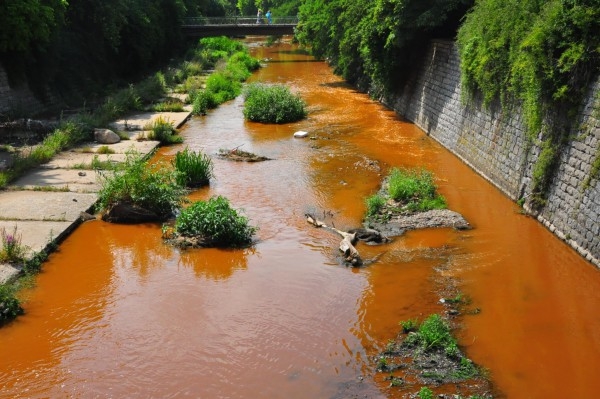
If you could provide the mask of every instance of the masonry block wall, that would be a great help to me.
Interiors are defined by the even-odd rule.
[[[4,68],[0,64],[0,121],[5,120],[8,116],[13,117],[15,116],[20,117],[39,114],[47,110],[48,105],[39,100],[29,88],[27,84],[22,84],[15,87],[10,86],[8,77]]]
[[[527,139],[522,115],[517,105],[510,112],[504,111],[496,104],[486,109],[476,102],[467,105],[461,101],[460,60],[455,43],[448,41],[433,41],[421,66],[402,92],[391,98],[384,99],[385,103],[405,118],[413,122],[514,200],[525,197],[531,193],[533,167],[540,152],[540,148]],[[560,163],[548,195],[548,203],[537,216],[538,220],[560,238],[568,243],[590,262],[600,267],[600,184],[597,177],[590,179],[593,164],[600,154],[600,79],[589,90],[587,101],[573,124],[572,141],[562,150]]]

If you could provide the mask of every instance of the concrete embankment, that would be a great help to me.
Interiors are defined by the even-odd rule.
[[[6,234],[12,234],[15,228],[22,245],[27,247],[30,256],[37,252],[49,249],[51,244],[62,241],[82,222],[81,212],[91,212],[97,200],[100,185],[97,172],[91,168],[92,162],[96,156],[99,161],[122,162],[125,158],[127,152],[132,151],[145,155],[150,154],[160,143],[156,141],[141,140],[145,134],[143,127],[160,117],[172,122],[176,128],[181,127],[190,116],[190,111],[185,112],[141,113],[113,123],[114,130],[124,131],[126,127],[131,140],[124,140],[114,144],[84,143],[73,149],[60,153],[49,162],[27,173],[14,182],[4,191],[0,191],[0,230],[5,229]],[[8,264],[0,264],[0,284],[16,277],[20,272],[18,267]],[[102,146],[108,146],[113,154],[99,154],[98,149]]]

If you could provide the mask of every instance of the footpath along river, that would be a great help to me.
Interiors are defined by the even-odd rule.
[[[191,119],[182,132],[188,147],[215,155],[219,149],[236,147],[274,159],[259,163],[236,163],[214,157],[215,175],[210,187],[191,193],[194,200],[223,194],[259,227],[256,246],[242,250],[193,250],[181,252],[162,243],[160,225],[123,226],[94,221],[83,224],[53,254],[27,296],[26,315],[0,329],[0,398],[354,398],[401,398],[417,391],[391,388],[375,370],[374,357],[399,330],[399,321],[445,311],[439,300],[440,283],[452,279],[480,313],[460,316],[459,342],[470,358],[488,369],[497,398],[590,398],[598,396],[600,361],[600,272],[533,220],[519,213],[519,207],[417,128],[342,82],[326,65],[284,44],[273,47],[253,46],[256,57],[270,60],[251,80],[287,84],[309,103],[309,119],[290,125],[263,125],[243,121],[243,98],[239,98],[202,117]],[[368,267],[353,269],[340,265],[337,252],[338,236],[307,224],[303,215],[310,210],[343,229],[360,226],[366,196],[373,194],[390,167],[425,167],[433,172],[450,208],[463,214],[475,229],[464,231],[441,229],[411,232],[382,247],[358,246],[365,259],[386,253]],[[164,148],[156,156],[166,160],[184,146]],[[293,139],[296,130],[307,130],[315,139]]]

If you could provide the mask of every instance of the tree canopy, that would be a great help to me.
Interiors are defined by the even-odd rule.
[[[300,22],[297,35],[300,42],[309,46],[317,57],[330,59],[338,72],[349,81],[364,86],[375,83],[390,90],[396,87],[402,82],[403,73],[415,55],[423,48],[425,43],[433,36],[454,37],[461,18],[472,4],[472,0],[368,0],[364,1],[348,0],[305,0],[300,7]]]
[[[0,52],[13,51],[23,51],[27,50],[32,46],[42,43],[48,43],[56,29],[60,26],[63,21],[63,16],[67,6],[66,0],[3,0],[0,4]]]

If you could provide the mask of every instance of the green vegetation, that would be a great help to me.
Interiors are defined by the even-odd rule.
[[[2,285],[0,283],[0,325],[14,318],[23,313],[23,309],[22,308],[19,300],[15,297],[16,291],[16,286],[10,284]]]
[[[13,166],[9,170],[0,172],[0,188],[4,187],[25,171],[47,162],[56,154],[64,149],[68,148],[78,142],[80,142],[85,135],[80,125],[74,122],[63,122],[54,132],[49,135],[39,144],[35,146],[32,150],[25,153],[16,153]]]
[[[409,319],[407,320],[399,322],[402,327],[403,331],[403,333],[408,333],[416,330],[418,326],[418,320],[414,319]]]
[[[223,103],[233,99],[241,93],[242,87],[241,82],[245,81],[260,65],[259,61],[248,54],[248,50],[239,42],[223,37],[204,38],[200,42],[201,50],[196,53],[196,59],[202,59],[207,67],[215,67],[216,71],[203,81],[186,81],[189,91],[189,100],[193,105],[192,112],[196,115],[201,115]]]
[[[183,142],[183,137],[176,135],[176,131],[174,127],[172,122],[160,116],[147,126],[143,127],[149,131],[147,138],[151,140],[156,140],[163,144],[175,144]]]
[[[140,154],[131,152],[127,156],[125,162],[117,168],[101,173],[101,188],[98,194],[99,198],[97,205],[97,211],[102,212],[110,210],[113,206],[119,203],[125,203],[135,205],[152,212],[161,218],[166,218],[181,205],[185,191],[176,181],[175,172],[161,164],[149,164]]]
[[[280,85],[269,85],[258,83],[250,84],[246,89],[245,96],[244,116],[251,121],[267,123],[285,123],[298,121],[306,117],[307,113],[305,102],[299,96],[292,93],[286,86]]]
[[[181,101],[175,100],[166,100],[168,101],[161,102],[152,106],[152,110],[156,112],[182,112],[184,111],[183,104]]]
[[[237,211],[231,207],[228,200],[221,196],[211,198],[207,201],[198,201],[183,210],[176,220],[175,229],[176,234],[188,237],[201,237],[203,242],[204,246],[233,247],[244,246],[250,244],[253,236],[257,229],[255,227],[249,226],[247,217],[239,215]]]
[[[485,0],[477,3],[465,20],[458,33],[458,41],[461,60],[462,84],[472,96],[480,92],[486,105],[497,99],[503,107],[516,101],[522,105],[525,123],[530,139],[541,147],[541,153],[534,168],[531,204],[535,207],[543,206],[549,185],[558,161],[561,147],[569,140],[570,124],[592,80],[597,77],[600,67],[600,11],[596,0],[553,0],[542,2],[535,0],[515,1]],[[535,141],[541,131],[544,135],[541,142]]]
[[[213,164],[212,159],[208,155],[201,152],[196,153],[190,150],[187,146],[183,151],[178,151],[173,159],[172,164],[177,172],[176,179],[179,185],[186,187],[199,187],[209,184],[209,180],[213,175]]]
[[[108,146],[107,145],[103,145],[98,148],[96,152],[99,154],[113,154],[116,152]]]
[[[366,215],[367,218],[375,217],[383,208],[386,202],[385,198],[380,194],[374,194],[366,199],[365,202],[367,208]]]
[[[0,249],[0,263],[10,263],[14,264],[23,262],[28,249],[21,244],[21,234],[17,233],[17,226],[15,225],[12,232],[7,232],[5,228],[1,228],[0,234],[2,246]]]
[[[393,168],[389,175],[387,191],[392,199],[403,204],[406,209],[410,211],[425,211],[433,209],[442,209],[446,208],[446,203],[444,197],[436,193],[436,187],[431,172],[425,170]]]
[[[405,73],[411,65],[411,61],[424,50],[429,39],[435,36],[453,38],[461,18],[466,10],[473,4],[473,0],[434,0],[426,2],[415,0],[371,0],[367,1],[327,0],[304,0],[299,9],[300,20],[296,35],[300,43],[309,47],[315,56],[329,59],[336,71],[351,83],[356,84],[365,89],[379,87],[379,92],[392,91],[401,85],[409,75]]]
[[[418,398],[421,399],[433,399],[433,393],[430,388],[426,387],[422,387],[419,392],[418,394]]]
[[[384,180],[383,188],[378,193],[371,196],[365,200],[366,208],[366,220],[374,222],[385,222],[389,220],[391,216],[406,213],[423,212],[435,209],[445,209],[447,206],[444,197],[438,194],[434,181],[432,173],[423,169],[407,169],[393,168]]]
[[[437,314],[432,314],[420,324],[416,332],[410,333],[405,341],[406,345],[419,346],[425,351],[437,349],[443,349],[448,357],[459,357],[459,352],[457,342],[451,334],[449,325]]]

